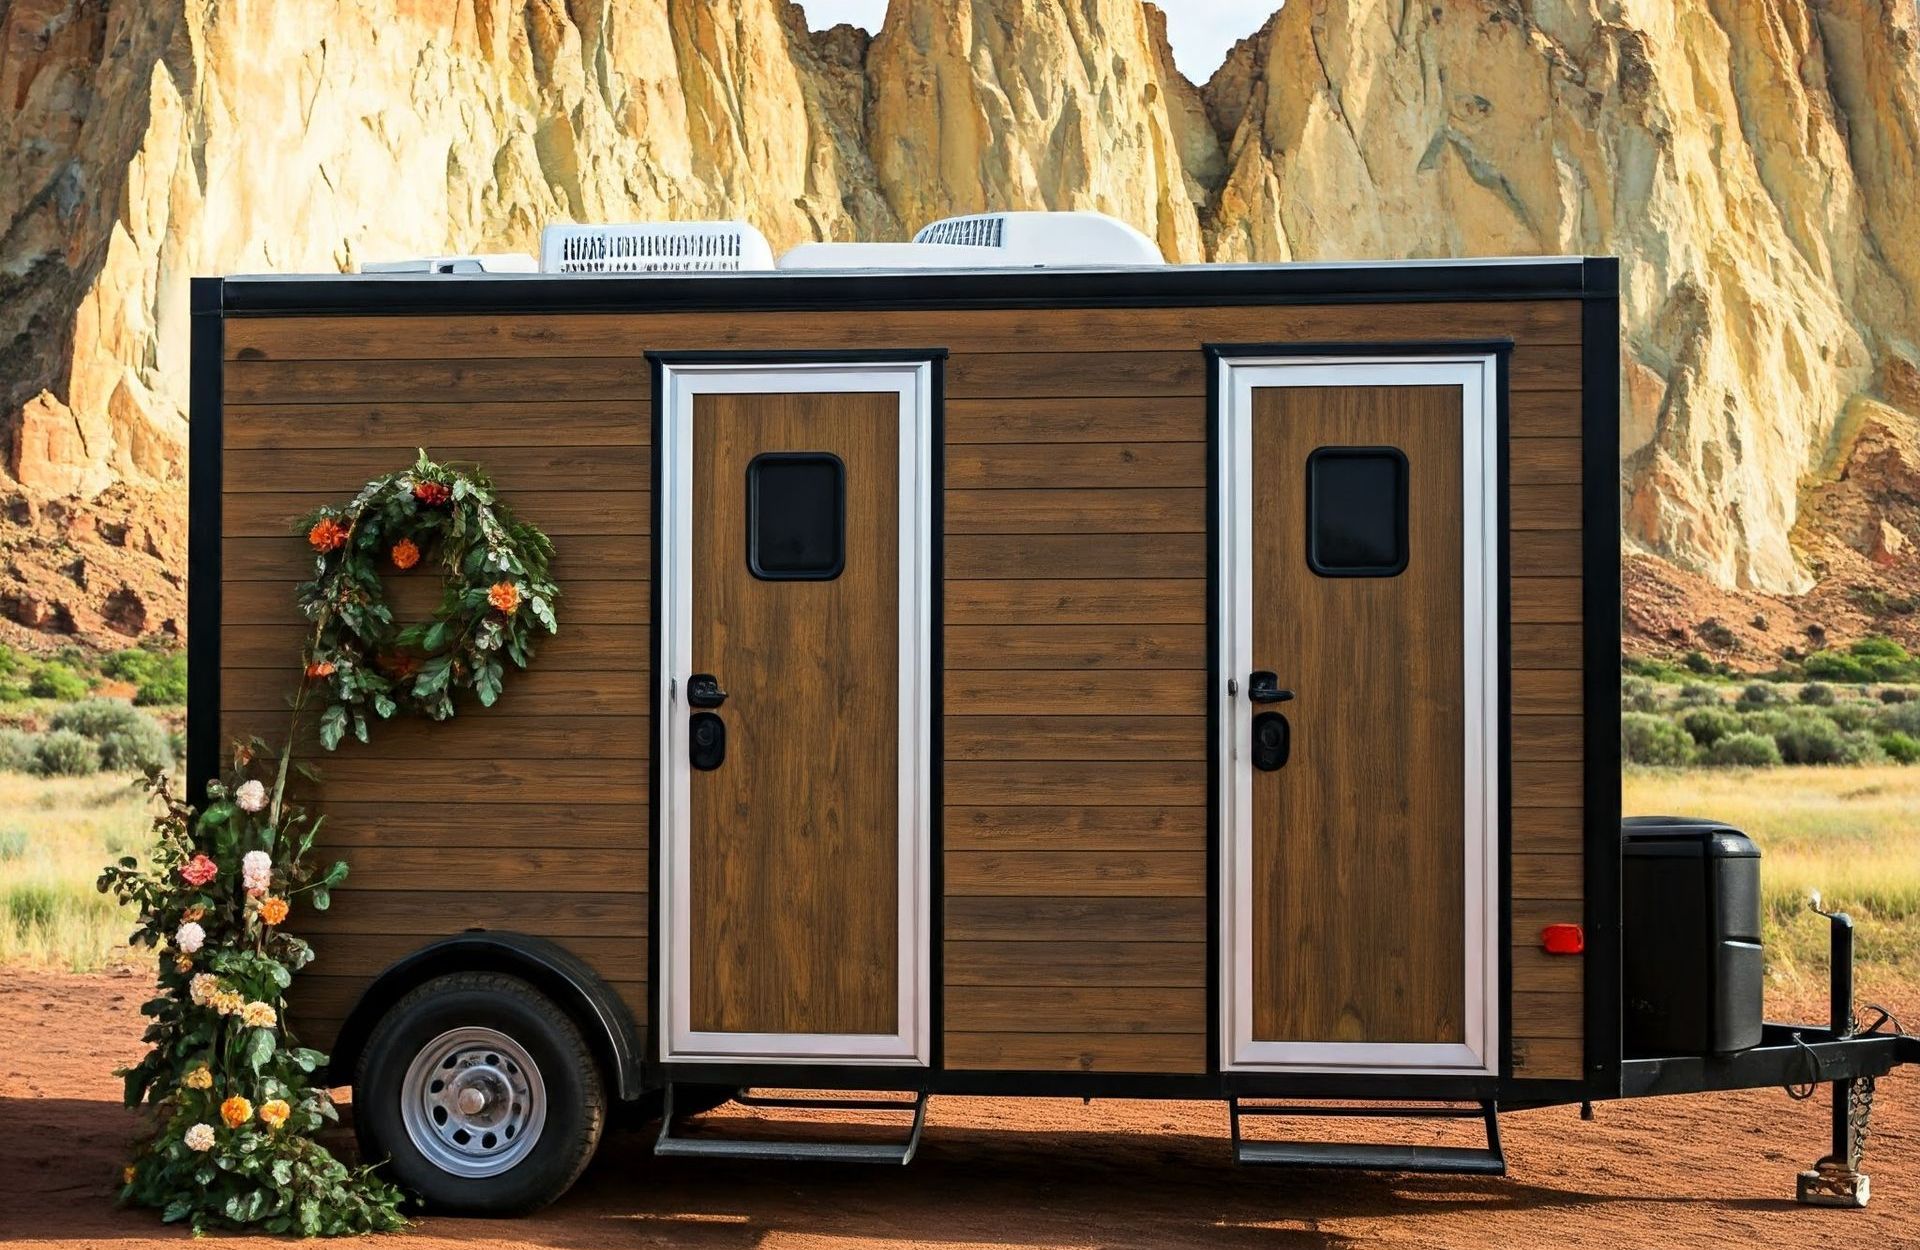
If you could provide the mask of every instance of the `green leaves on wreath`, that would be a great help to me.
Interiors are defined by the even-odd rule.
[[[299,610],[316,628],[303,657],[307,676],[326,701],[320,727],[322,744],[331,751],[349,735],[368,741],[370,719],[385,719],[404,712],[446,720],[456,712],[455,696],[468,689],[487,707],[504,693],[504,668],[499,653],[523,670],[533,660],[535,631],[558,633],[557,588],[547,574],[554,548],[549,537],[500,505],[484,472],[435,462],[422,449],[411,467],[370,481],[345,507],[319,508],[302,521],[316,554],[316,576],[299,588]],[[430,620],[397,627],[382,584],[383,567],[411,568],[432,558],[447,575],[440,603]]]

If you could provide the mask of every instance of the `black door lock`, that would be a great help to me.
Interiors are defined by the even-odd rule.
[[[1255,768],[1261,771],[1276,771],[1287,763],[1290,753],[1290,725],[1284,715],[1278,712],[1265,712],[1256,715],[1252,721],[1252,761]]]
[[[1277,682],[1277,675],[1271,671],[1260,670],[1249,673],[1247,694],[1250,701],[1259,704],[1286,702],[1295,698],[1293,691],[1279,688]]]
[[[728,696],[714,675],[701,673],[689,676],[687,687],[687,700],[690,707],[706,709],[717,708],[723,705]]]
[[[718,768],[725,758],[726,734],[724,721],[714,712],[700,712],[692,715],[689,720],[690,763],[695,770],[710,771]]]

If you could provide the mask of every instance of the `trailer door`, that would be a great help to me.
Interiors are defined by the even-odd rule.
[[[1222,943],[1222,1066],[1230,1069],[1497,1073],[1499,771],[1497,354],[1444,356],[1220,358],[1221,643]]]
[[[662,366],[661,801],[661,1057],[666,1061],[927,1063],[931,364],[720,364],[665,361]]]

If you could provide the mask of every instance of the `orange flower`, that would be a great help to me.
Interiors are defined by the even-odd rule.
[[[418,562],[421,554],[419,547],[410,539],[403,538],[391,548],[390,555],[393,565],[402,570],[412,569]]]
[[[244,1096],[234,1095],[221,1102],[220,1113],[223,1121],[229,1129],[238,1129],[253,1117],[254,1110],[252,1105]]]
[[[489,592],[489,601],[494,608],[505,614],[512,614],[518,606],[520,596],[517,586],[509,582],[501,582],[493,585]]]
[[[311,547],[323,553],[335,551],[344,544],[348,536],[348,528],[332,517],[324,517],[310,529],[308,537]]]
[[[260,1106],[259,1113],[260,1120],[272,1129],[279,1129],[287,1120],[290,1113],[290,1106],[286,1101],[279,1099],[270,1099]]]
[[[137,1169],[132,1165],[127,1165],[123,1170],[123,1183],[130,1186],[134,1181],[137,1174]]]
[[[318,680],[332,675],[336,670],[336,666],[330,661],[321,660],[309,663],[305,669],[305,676],[310,680]]]
[[[261,917],[268,926],[276,926],[282,924],[287,918],[290,908],[286,899],[278,897],[267,897],[261,904]]]
[[[416,499],[431,506],[435,506],[445,503],[451,496],[452,492],[450,487],[442,483],[422,480],[415,483],[413,493]]]

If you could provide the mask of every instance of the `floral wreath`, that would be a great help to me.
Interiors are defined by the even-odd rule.
[[[370,713],[384,720],[399,711],[445,720],[455,715],[454,693],[470,689],[484,706],[491,706],[502,692],[503,656],[522,670],[532,661],[536,628],[555,635],[558,589],[547,572],[554,551],[549,537],[496,501],[491,481],[476,466],[460,469],[430,460],[423,449],[412,466],[371,480],[344,507],[322,506],[300,521],[315,555],[315,577],[298,588],[299,611],[315,625],[302,658],[307,686],[326,700],[318,722],[321,742],[330,751],[348,734],[367,742]],[[404,572],[430,557],[447,570],[442,600],[429,622],[397,627],[380,578],[383,561]]]

